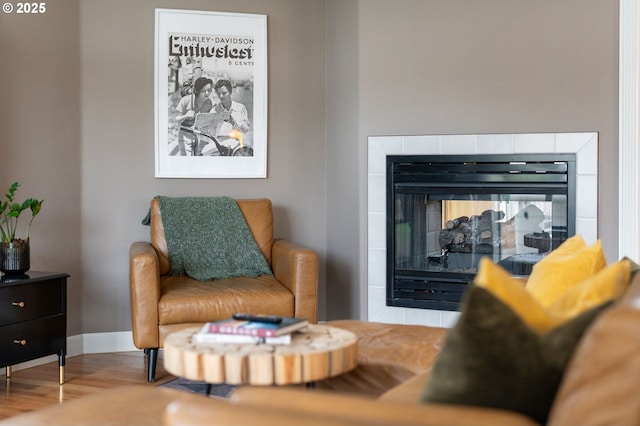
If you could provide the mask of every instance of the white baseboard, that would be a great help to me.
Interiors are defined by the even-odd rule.
[[[83,354],[98,353],[126,352],[139,350],[134,346],[131,331],[124,332],[90,333],[71,336],[67,336],[67,358]],[[17,364],[12,366],[12,370],[16,371],[59,360],[57,355],[51,355],[23,363]]]
[[[132,333],[130,330],[125,332],[90,333],[82,335],[82,354],[93,353],[99,353],[120,352],[133,351],[137,350],[133,343]]]

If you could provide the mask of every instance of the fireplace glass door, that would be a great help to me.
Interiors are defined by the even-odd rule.
[[[514,276],[527,276],[538,261],[575,232],[575,160],[572,155],[554,154],[552,159],[538,155],[480,156],[390,156],[387,160],[387,247],[387,303],[394,306],[427,307],[441,309],[457,306],[462,294],[477,272],[483,256],[500,265]]]
[[[436,193],[396,193],[394,222],[395,230],[395,269],[416,271],[476,273],[480,258],[485,257],[501,265],[513,275],[529,275],[532,267],[546,253],[555,248],[567,238],[567,194],[440,194]]]

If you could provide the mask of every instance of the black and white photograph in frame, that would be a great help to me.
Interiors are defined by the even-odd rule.
[[[267,161],[267,42],[266,15],[184,10],[156,9],[155,22],[155,178],[265,178]]]

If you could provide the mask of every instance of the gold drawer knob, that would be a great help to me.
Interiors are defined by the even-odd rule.
[[[13,342],[17,344],[19,344],[23,346],[25,346],[27,343],[28,342],[24,339],[20,340],[14,340]]]
[[[26,305],[25,304],[24,301],[19,301],[21,302],[12,302],[12,305],[15,306],[22,308]]]

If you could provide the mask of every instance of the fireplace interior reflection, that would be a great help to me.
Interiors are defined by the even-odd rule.
[[[528,276],[534,264],[575,232],[575,156],[571,154],[532,155],[448,156],[387,156],[387,255],[387,304],[393,306],[456,310],[464,292],[475,276],[481,258],[486,257],[502,266],[514,276]]]

